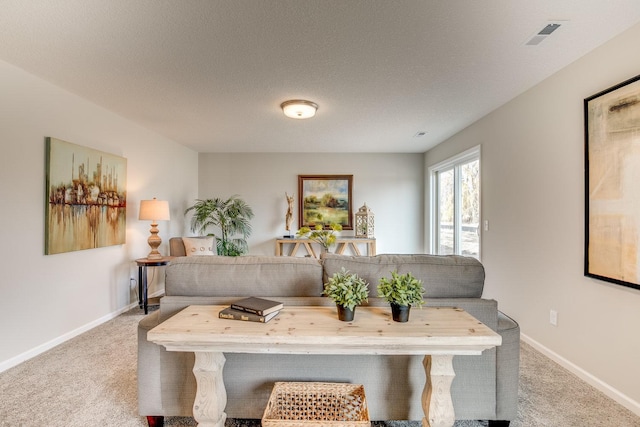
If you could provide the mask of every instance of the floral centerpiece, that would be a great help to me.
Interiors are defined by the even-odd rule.
[[[335,243],[337,237],[335,233],[342,230],[342,225],[335,223],[329,224],[329,229],[324,229],[323,225],[318,224],[312,229],[306,226],[299,229],[296,234],[300,237],[306,237],[315,242],[320,244],[324,251],[328,251],[328,248]]]

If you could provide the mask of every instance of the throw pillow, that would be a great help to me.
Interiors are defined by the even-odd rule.
[[[214,255],[218,253],[214,252],[215,246],[215,240],[213,236],[207,236],[205,237],[182,237],[183,242],[185,247],[186,256]]]

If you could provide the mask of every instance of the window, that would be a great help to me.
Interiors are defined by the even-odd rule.
[[[443,255],[452,254],[480,257],[480,145],[429,168],[429,174],[431,194],[430,224],[431,234],[431,253]]]

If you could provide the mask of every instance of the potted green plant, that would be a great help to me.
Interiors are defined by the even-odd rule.
[[[393,320],[400,322],[407,322],[409,317],[409,312],[412,305],[420,307],[424,304],[423,295],[425,291],[422,285],[422,281],[415,278],[410,272],[405,274],[398,274],[397,271],[392,271],[390,278],[384,277],[379,280],[378,289],[378,296],[384,298],[391,305]]]
[[[323,225],[319,224],[316,225],[313,230],[307,226],[301,227],[296,234],[300,237],[306,237],[320,244],[324,252],[327,252],[330,246],[334,244],[337,238],[335,232],[342,231],[342,225],[335,223],[331,223],[328,229],[324,229]]]
[[[323,295],[330,297],[336,303],[339,319],[343,321],[352,321],[354,317],[355,308],[363,302],[368,301],[368,296],[369,292],[367,283],[355,273],[350,273],[342,267],[341,271],[335,273],[324,286]]]
[[[185,210],[185,215],[191,211],[195,211],[191,220],[191,230],[203,234],[209,226],[219,227],[221,235],[209,234],[216,236],[217,255],[238,256],[248,252],[248,245],[246,239],[250,236],[252,229],[249,221],[254,215],[250,206],[235,194],[226,200],[219,198],[202,200],[197,199],[195,204]]]

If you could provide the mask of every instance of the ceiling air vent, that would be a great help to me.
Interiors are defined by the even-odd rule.
[[[532,37],[525,45],[538,45],[561,26],[562,24],[558,22],[549,22],[546,26]]]

